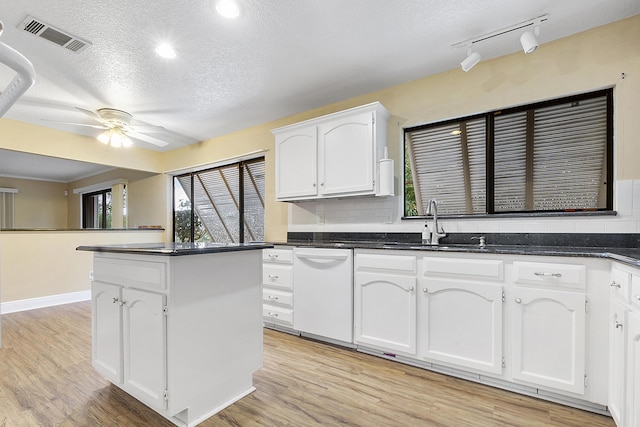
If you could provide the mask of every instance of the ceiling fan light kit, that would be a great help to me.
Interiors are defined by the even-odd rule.
[[[525,54],[529,54],[535,51],[539,46],[537,38],[539,34],[539,28],[541,23],[549,19],[549,15],[545,14],[536,18],[516,24],[457,43],[452,45],[452,48],[467,48],[467,58],[461,62],[461,67],[463,71],[467,72],[481,61],[481,56],[477,51],[472,53],[472,49],[474,44],[516,31],[533,27],[536,35],[530,31],[525,31],[520,38],[520,43]]]

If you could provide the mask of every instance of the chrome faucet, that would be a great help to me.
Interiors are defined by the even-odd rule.
[[[429,199],[426,215],[433,215],[433,226],[431,234],[431,240],[430,245],[439,245],[439,239],[446,236],[446,234],[443,229],[444,228],[438,226],[437,202],[436,199]]]

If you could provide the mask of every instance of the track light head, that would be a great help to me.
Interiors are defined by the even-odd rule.
[[[533,52],[537,49],[539,45],[535,35],[531,32],[527,31],[521,35],[520,40],[523,50],[525,54],[529,54]]]
[[[476,65],[481,61],[481,55],[477,52],[473,52],[468,55],[461,63],[461,67],[464,72],[468,72],[469,71]]]

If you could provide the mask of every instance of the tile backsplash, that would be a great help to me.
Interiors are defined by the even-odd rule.
[[[459,233],[617,233],[640,233],[640,180],[616,181],[614,189],[614,209],[617,215],[595,216],[492,218],[464,219],[444,219],[440,221],[446,232]],[[329,199],[291,203],[289,207],[289,218],[288,231],[293,232],[398,232],[403,233],[420,232],[423,226],[423,220],[401,220],[403,199],[400,195],[394,197]]]

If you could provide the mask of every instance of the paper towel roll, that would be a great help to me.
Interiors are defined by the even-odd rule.
[[[378,189],[377,196],[394,196],[394,163],[393,159],[383,159],[378,162],[378,180],[379,184]]]

